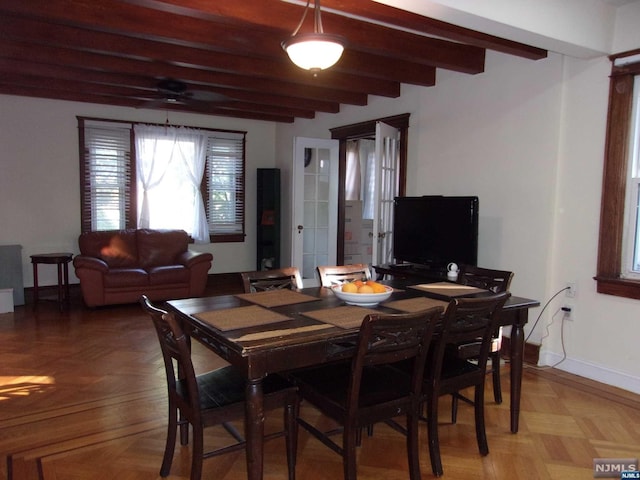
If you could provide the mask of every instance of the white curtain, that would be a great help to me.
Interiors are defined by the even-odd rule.
[[[373,219],[374,212],[375,164],[375,141],[368,139],[360,139],[347,141],[346,164],[346,193],[345,200],[362,200],[363,204],[363,219]]]
[[[137,125],[134,128],[136,143],[136,157],[138,189],[138,228],[181,228],[191,235],[196,243],[205,243],[210,241],[205,209],[200,187],[206,164],[206,136],[196,130],[180,127]]]
[[[345,200],[349,201],[360,200],[361,186],[361,181],[360,164],[358,152],[358,145],[357,141],[347,141],[346,146],[346,167],[345,190]]]

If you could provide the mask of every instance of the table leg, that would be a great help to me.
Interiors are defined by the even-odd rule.
[[[69,283],[68,264],[66,261],[63,265],[64,279],[64,288],[65,302],[68,307],[70,303],[70,292]]]
[[[58,287],[58,303],[60,311],[64,310],[63,309],[63,299],[64,293],[63,280],[62,267],[63,267],[61,263],[57,264]]]
[[[39,297],[38,284],[38,268],[37,263],[33,263],[33,297],[34,309],[36,305],[37,305]]]
[[[524,310],[516,313],[518,317],[516,322],[512,326],[510,339],[511,347],[510,357],[511,361],[510,370],[510,391],[511,397],[510,401],[511,429],[511,433],[517,433],[519,428],[519,418],[523,367],[524,337],[524,332],[523,327],[527,320],[528,311]]]
[[[263,460],[264,414],[262,379],[252,379],[247,381],[246,393],[245,429],[246,445],[246,455],[248,480],[262,480],[263,476]]]

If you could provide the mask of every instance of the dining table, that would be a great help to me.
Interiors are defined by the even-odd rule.
[[[446,306],[451,298],[458,296],[481,296],[490,294],[487,290],[476,289],[472,291],[450,288],[459,285],[443,282],[435,284],[412,284],[406,280],[393,280],[384,282],[393,289],[389,298],[379,304],[363,306],[344,303],[330,287],[315,287],[292,290],[283,289],[261,292],[171,300],[167,302],[168,309],[174,312],[186,333],[238,369],[246,379],[245,429],[247,474],[249,480],[263,479],[263,451],[264,419],[262,381],[265,376],[328,363],[347,360],[353,357],[360,325],[367,313],[396,313],[423,310],[436,305]],[[511,432],[517,433],[518,429],[523,365],[524,334],[523,329],[527,322],[529,309],[539,305],[538,301],[512,295],[503,308],[499,324],[511,327],[510,358],[510,398]],[[440,291],[436,290],[438,285],[445,288]]]

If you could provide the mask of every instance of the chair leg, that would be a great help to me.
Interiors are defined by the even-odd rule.
[[[410,475],[410,480],[420,480],[421,478],[420,470],[419,453],[418,415],[410,412],[407,416],[407,447],[409,471]]]
[[[489,452],[488,444],[486,434],[484,412],[484,381],[483,383],[475,387],[475,396],[474,400],[475,406],[475,414],[476,434],[479,451],[482,456],[486,456]]]
[[[436,394],[430,396],[427,400],[427,423],[428,435],[429,451],[433,474],[438,477],[443,475],[443,471],[440,453],[438,429],[438,395]]]
[[[165,449],[162,463],[160,471],[160,477],[167,477],[170,472],[175,449],[175,445],[177,436],[177,410],[173,405],[169,405],[168,423],[166,441]]]
[[[501,384],[500,373],[501,363],[500,365],[501,358],[500,351],[491,354],[491,361],[492,373],[493,385],[494,397],[495,403],[500,404],[502,403],[502,397]]]
[[[286,450],[288,470],[288,476],[289,480],[295,480],[295,471],[297,459],[298,424],[297,419],[299,415],[299,400],[296,393],[296,398],[288,400],[285,409],[285,420],[284,418],[286,435]]]
[[[182,412],[179,412],[180,435],[180,442],[183,447],[189,443],[189,423],[185,420],[183,415]]]
[[[190,480],[201,480],[203,459],[203,425],[193,425],[192,460]]]
[[[458,402],[459,398],[456,392],[451,395],[452,402],[451,403],[451,424],[455,424],[457,421]]]
[[[352,425],[344,425],[343,438],[343,458],[344,480],[356,480],[357,474],[356,454],[357,436],[357,431],[360,430]]]

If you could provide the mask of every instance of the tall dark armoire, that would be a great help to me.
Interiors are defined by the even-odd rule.
[[[258,168],[257,173],[257,270],[264,270],[280,268],[280,235],[281,221],[280,216],[281,212],[280,195],[280,169],[274,168]]]

